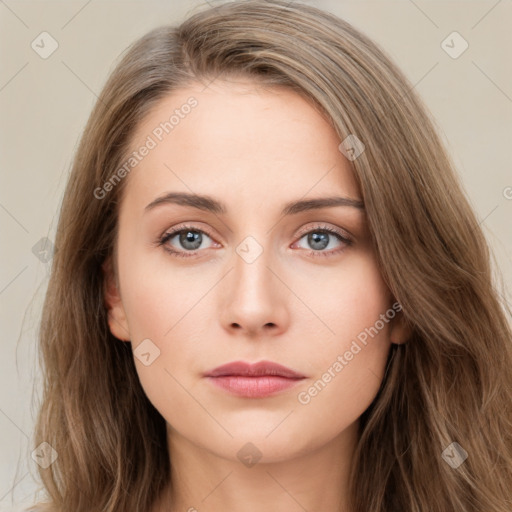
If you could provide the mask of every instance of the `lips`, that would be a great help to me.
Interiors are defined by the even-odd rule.
[[[207,377],[238,376],[249,377],[272,376],[282,377],[292,379],[303,379],[305,376],[296,372],[291,369],[276,363],[267,361],[261,361],[257,363],[250,364],[242,361],[236,361],[218,367],[214,369],[206,374]]]
[[[295,386],[306,377],[291,369],[273,362],[263,361],[253,364],[237,361],[220,366],[205,374],[205,377],[216,386],[232,394],[246,398],[264,398],[278,393]]]

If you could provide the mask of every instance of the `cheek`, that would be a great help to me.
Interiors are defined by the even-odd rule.
[[[358,419],[375,398],[381,384],[391,344],[389,338],[389,322],[395,313],[391,309],[390,293],[381,276],[373,256],[369,254],[358,259],[351,268],[332,276],[325,295],[332,306],[324,308],[326,322],[335,333],[328,340],[316,339],[315,356],[311,363],[316,375],[299,391],[297,398],[305,428],[314,428],[315,418],[320,418],[328,414],[331,421],[323,427],[325,437],[332,436]]]
[[[160,255],[156,258],[138,248],[135,240],[130,242],[127,238],[119,243],[119,270],[123,302],[129,328],[137,373],[145,393],[156,408],[161,411],[181,411],[190,409],[191,398],[180,384],[191,390],[199,371],[204,370],[200,357],[208,346],[212,349],[212,340],[208,333],[210,322],[216,320],[211,314],[212,303],[208,293],[219,279],[213,272],[172,264],[166,255]],[[149,352],[150,356],[145,360],[136,355]],[[127,249],[134,246],[134,250]]]
[[[310,441],[310,445],[321,445],[332,439],[355,423],[374,400],[381,385],[390,345],[386,341],[384,334],[378,334],[365,346],[360,343],[348,348],[346,343],[338,343],[338,349],[330,346],[328,357],[323,358],[318,372],[297,394],[296,417],[303,432],[314,432],[315,436]]]
[[[205,290],[194,289],[189,281],[176,271],[172,273],[168,267],[165,273],[146,263],[149,259],[140,259],[139,264],[134,255],[125,265],[123,300],[128,321],[134,353],[134,360],[140,383],[146,395],[155,408],[171,423],[179,420],[185,410],[189,411],[194,406],[194,402],[185,390],[191,388],[189,380],[198,365],[197,350],[195,341],[199,338],[197,321],[193,321],[193,316],[199,308],[195,306],[204,294]],[[199,408],[193,413],[199,418],[204,411]],[[150,354],[146,361],[137,354]]]
[[[328,268],[322,267],[306,273],[296,268],[295,273],[298,277],[294,283],[293,290],[306,304],[316,318],[312,319],[318,327],[316,336],[312,340],[321,346],[335,346],[340,350],[354,338],[367,328],[371,327],[391,305],[391,295],[380,273],[374,254],[367,250],[360,250],[349,255],[335,267]],[[304,321],[298,312],[290,312],[295,322],[300,323]],[[321,355],[326,353],[321,349]],[[387,325],[383,330],[387,332]]]
[[[190,322],[189,314],[194,312],[198,304],[205,296],[214,283],[215,276],[211,276],[207,271],[181,267],[170,262],[171,256],[160,254],[157,258],[141,250],[123,254],[120,250],[120,260],[119,265],[122,278],[122,289],[123,303],[128,320],[132,340],[136,345],[142,340],[148,338],[167,343],[173,340],[176,332],[180,332],[180,338],[183,339],[183,331]],[[162,248],[153,250],[163,252]]]

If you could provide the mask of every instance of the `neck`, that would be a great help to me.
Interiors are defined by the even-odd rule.
[[[229,458],[216,454],[190,442],[168,426],[168,436],[171,459],[171,485],[154,510],[158,512],[215,512],[219,510],[236,510],[240,512],[259,512],[264,509],[280,512],[303,512],[307,510],[321,510],[325,512],[351,512],[348,507],[348,480],[357,439],[358,422],[355,422],[335,438],[318,448],[295,456],[291,459],[265,463],[259,462],[250,467],[244,466],[237,457]]]

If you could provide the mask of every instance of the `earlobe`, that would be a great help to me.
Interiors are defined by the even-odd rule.
[[[390,339],[391,343],[396,344],[404,344],[409,340],[412,335],[412,329],[406,322],[402,311],[399,311],[391,321],[390,330]]]
[[[113,268],[110,256],[102,265],[103,275],[103,288],[104,304],[107,310],[108,316],[108,322],[111,333],[120,340],[125,341],[130,341],[130,336],[129,329],[123,304],[121,299],[118,282]]]

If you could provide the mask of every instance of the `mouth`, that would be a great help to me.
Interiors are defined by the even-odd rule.
[[[218,367],[208,372],[204,375],[211,383],[230,393],[241,397],[250,398],[262,398],[273,395],[295,386],[301,381],[307,377],[291,369],[273,362],[263,361],[253,364],[246,363],[241,361],[236,361]]]

